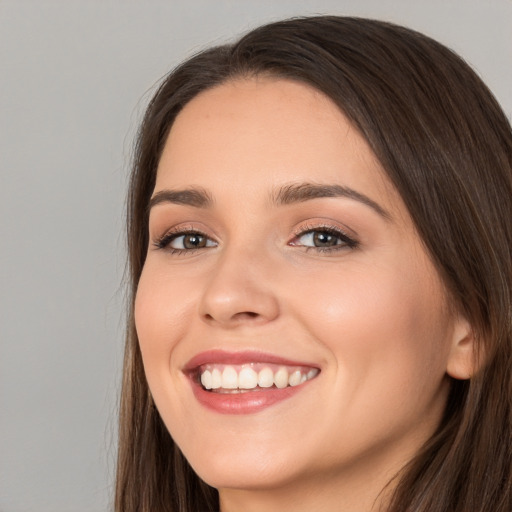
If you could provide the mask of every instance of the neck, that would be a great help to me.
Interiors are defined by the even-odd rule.
[[[317,509],[323,512],[384,512],[391,493],[395,487],[393,478],[397,472],[355,471],[353,467],[351,473],[347,475],[321,473],[314,476],[277,487],[268,489],[219,489],[220,512],[262,512],[310,512]]]

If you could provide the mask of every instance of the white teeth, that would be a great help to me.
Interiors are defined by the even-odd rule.
[[[277,388],[281,389],[287,387],[288,383],[288,372],[286,368],[282,367],[277,370],[274,376],[274,382]]]
[[[260,371],[258,375],[258,386],[264,388],[268,388],[273,386],[274,384],[274,376],[273,371],[268,367],[266,367],[261,370]]]
[[[319,370],[317,369],[311,369],[307,374],[307,379],[310,380],[316,376],[319,372]]]
[[[301,382],[302,375],[300,371],[301,370],[296,370],[289,375],[288,384],[291,386],[296,386],[300,384]]]
[[[226,366],[222,374],[222,388],[227,389],[234,389],[238,388],[238,376],[237,372],[234,368],[230,366]]]
[[[218,364],[205,365],[200,372],[200,381],[203,387],[207,390],[233,390],[252,390],[256,388],[274,388],[283,389],[289,386],[294,387],[314,378],[318,375],[319,370],[315,368],[309,369],[302,367],[291,367],[271,365],[260,363],[251,363],[237,366]]]
[[[201,383],[207,390],[212,389],[212,375],[210,371],[206,370],[201,376]]]
[[[212,375],[212,389],[218,389],[222,387],[222,376],[220,370],[216,368],[214,368],[211,373]]]
[[[258,375],[252,368],[248,367],[244,367],[238,375],[238,387],[242,389],[251,389],[255,388],[258,384]]]

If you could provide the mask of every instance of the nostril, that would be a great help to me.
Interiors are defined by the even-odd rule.
[[[249,311],[247,312],[240,312],[235,314],[230,318],[235,319],[242,319],[247,318],[251,319],[256,318],[260,316],[258,313]],[[203,316],[208,320],[213,320],[216,318],[211,314],[207,313]]]
[[[238,313],[233,317],[238,318],[256,318],[259,316],[258,313],[257,313],[249,311],[247,312],[242,312]]]
[[[264,318],[256,312],[250,311],[241,311],[231,316],[233,317],[229,320],[235,324],[241,324],[239,323],[249,322],[251,323]]]

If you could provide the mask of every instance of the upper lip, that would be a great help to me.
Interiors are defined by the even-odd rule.
[[[288,359],[277,355],[251,350],[232,352],[217,349],[203,352],[196,355],[189,360],[184,367],[184,371],[191,371],[205,364],[217,364],[238,365],[252,363],[263,363],[276,364],[286,366],[304,366],[314,368],[319,368],[317,365],[307,362]]]

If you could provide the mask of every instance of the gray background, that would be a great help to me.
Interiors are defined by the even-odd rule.
[[[177,62],[208,44],[222,42],[258,24],[286,16],[320,13],[352,14],[392,20],[423,31],[457,50],[476,68],[500,101],[510,119],[512,112],[512,0],[467,0],[237,1],[233,0],[145,1],[47,1],[0,0],[0,467],[0,512],[66,512],[107,511],[111,500],[115,453],[116,409],[122,354],[124,292],[121,284],[124,264],[123,207],[133,134],[155,82]]]

